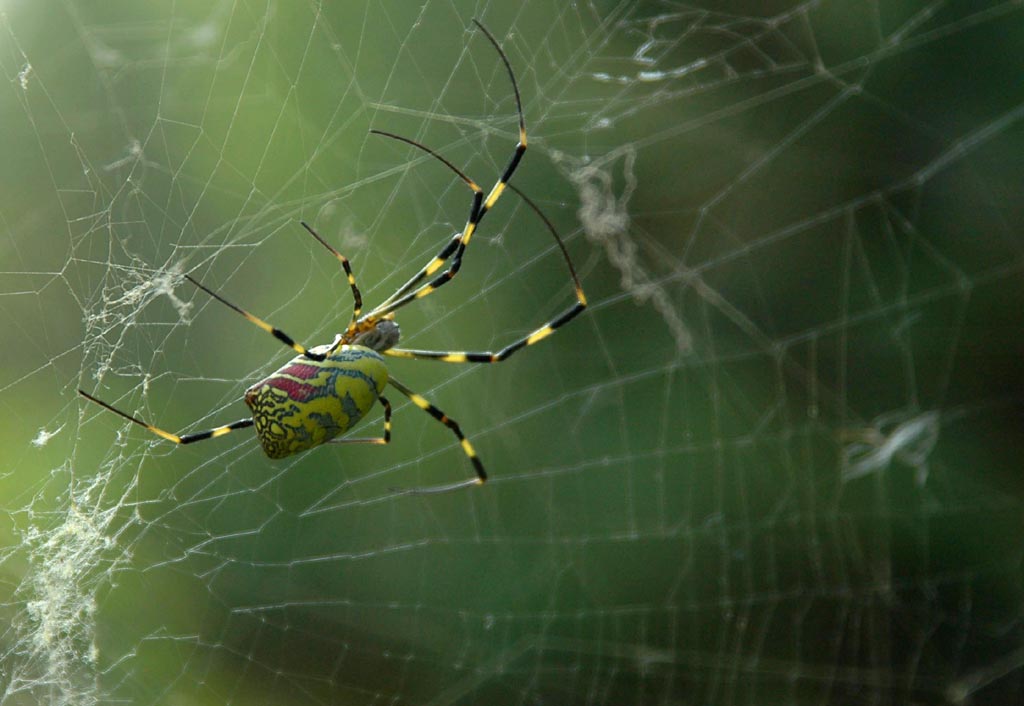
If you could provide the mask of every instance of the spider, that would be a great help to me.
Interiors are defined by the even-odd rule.
[[[473,22],[496,50],[507,71],[515,97],[519,127],[519,139],[511,159],[485,199],[483,189],[440,154],[410,139],[376,129],[369,132],[406,143],[437,159],[457,175],[474,192],[467,224],[418,272],[377,307],[363,314],[361,294],[348,259],[325,241],[312,227],[302,221],[303,228],[338,260],[350,286],[355,304],[347,327],[328,344],[307,348],[279,329],[234,304],[188,275],[184,276],[191,283],[299,353],[278,370],[250,387],[243,397],[253,416],[214,429],[188,434],[174,434],[120,410],[80,389],[81,396],[169,441],[183,445],[218,437],[253,426],[264,453],[275,460],[327,443],[389,444],[391,437],[391,404],[382,394],[388,384],[454,433],[475,474],[464,481],[406,491],[417,494],[443,492],[484,483],[488,477],[483,464],[457,422],[423,397],[389,374],[384,357],[432,360],[453,363],[494,363],[503,361],[521,349],[539,342],[580,314],[588,303],[564,243],[548,219],[531,200],[509,183],[527,147],[527,136],[518,85],[509,60],[489,30],[474,18]],[[409,303],[424,298],[452,280],[459,271],[465,251],[482,219],[509,187],[539,216],[554,237],[568,267],[577,302],[554,319],[496,352],[437,351],[399,348],[400,330],[394,313]],[[379,401],[384,411],[383,436],[371,438],[334,439],[355,426]]]

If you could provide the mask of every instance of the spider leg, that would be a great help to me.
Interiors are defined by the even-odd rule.
[[[458,248],[463,238],[463,233],[456,233],[451,240],[424,268],[384,301],[372,310],[368,316],[376,318],[387,314],[415,298],[413,295],[405,296],[424,279],[438,270]],[[443,156],[430,148],[414,140],[382,130],[370,129],[371,133],[397,140],[415,147],[441,162],[462,179],[474,193],[469,219],[471,221],[475,219],[483,199],[483,190],[469,177]]]
[[[449,242],[430,262],[386,300],[379,305],[376,309],[382,309],[387,307],[396,300],[403,297],[428,276],[432,274],[446,262],[456,250],[461,240],[462,234],[457,232]],[[377,310],[373,312],[376,316]]]
[[[197,287],[205,292],[218,301],[227,306],[248,320],[300,354],[312,360],[322,361],[326,358],[325,354],[312,352],[304,346],[298,343],[287,334],[252,314],[228,301],[212,290],[208,288],[186,273],[185,278]]]
[[[586,308],[585,301],[578,301],[576,304],[548,323],[496,352],[440,351],[394,348],[385,350],[382,354],[399,358],[436,360],[453,363],[494,363],[503,361],[522,348],[532,345],[552,334],[559,328],[574,318]]]
[[[384,407],[384,433],[382,437],[345,439],[334,439],[327,443],[338,444],[350,444],[361,443],[368,444],[385,445],[389,443],[391,438],[391,420],[392,410],[390,402],[384,397],[377,398]]]
[[[519,123],[519,139],[514,152],[500,178],[495,184],[480,209],[475,223],[467,224],[463,239],[463,249],[468,243],[476,226],[499,199],[516,169],[527,148],[527,137],[519,89],[509,60],[492,34],[477,20],[473,19],[474,24],[480,29],[497,51],[507,71],[514,92]],[[460,257],[462,253],[457,253],[456,258]]]
[[[382,351],[386,355],[402,358],[425,359],[456,363],[496,363],[504,360],[522,348],[532,345],[552,334],[556,330],[573,319],[587,307],[587,301],[579,279],[564,243],[551,222],[543,213],[535,203],[518,189],[510,185],[511,189],[516,192],[543,221],[555,240],[564,258],[572,280],[577,301],[574,305],[540,328],[506,346],[498,352],[431,351],[427,350],[393,348]]]
[[[389,376],[388,383],[408,398],[415,405],[451,430],[458,439],[461,447],[473,466],[477,477],[454,483],[417,489],[398,489],[400,493],[417,495],[443,493],[475,485],[483,485],[487,479],[487,475],[481,462],[469,440],[465,437],[456,421],[450,418],[442,411],[431,403],[427,399],[416,393],[394,378]]]
[[[350,333],[355,330],[356,323],[361,313],[362,305],[362,299],[360,291],[356,283],[355,278],[348,259],[330,245],[309,225],[305,222],[301,222],[301,225],[340,262],[346,275],[354,298],[353,311],[349,324],[346,330],[346,334]]]
[[[185,435],[177,435],[147,423],[114,407],[79,389],[78,391],[80,395],[106,409],[146,429],[164,439],[182,445],[226,435],[232,431],[253,426],[254,422],[251,418],[237,421],[227,425],[204,431]]]
[[[482,198],[482,190],[444,159],[431,150],[410,140],[386,133],[378,133],[404,141],[425,151],[443,161],[466,181],[474,190],[474,198],[469,217],[460,236],[447,269],[439,276],[414,291],[409,290],[441,267],[447,259],[437,255],[423,270],[395,294],[371,312],[370,316],[377,317],[389,314],[413,300],[425,297],[455,277],[461,266],[462,256],[479,224],[487,213],[499,199],[520,162],[527,148],[527,136],[519,89],[509,60],[492,34],[478,21],[474,19],[474,23],[483,33],[498,53],[508,73],[515,96],[519,126],[519,139],[514,152],[501,176],[492,188],[486,198]]]

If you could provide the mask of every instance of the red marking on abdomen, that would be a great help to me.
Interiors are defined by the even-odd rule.
[[[282,378],[276,377],[265,381],[268,386],[284,391],[290,399],[299,402],[305,402],[312,398],[318,389],[315,385],[310,385]],[[311,366],[293,366],[282,371],[291,374],[290,370],[294,367],[313,367]]]
[[[276,373],[280,375],[288,375],[302,379],[307,379],[315,377],[323,370],[320,367],[308,364],[297,363],[283,368]]]

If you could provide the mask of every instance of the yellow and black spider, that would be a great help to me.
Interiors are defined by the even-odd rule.
[[[473,20],[497,51],[509,75],[515,97],[519,123],[519,142],[505,169],[485,199],[481,188],[442,156],[413,140],[379,130],[370,131],[412,145],[444,163],[470,187],[474,194],[469,217],[461,233],[456,233],[434,258],[390,297],[366,314],[362,314],[362,299],[348,260],[304,222],[303,227],[341,263],[355,300],[349,326],[329,344],[307,348],[265,321],[231,303],[186,274],[190,282],[299,353],[272,375],[250,387],[243,398],[253,417],[209,430],[178,436],[121,411],[79,389],[80,395],[165,439],[181,445],[221,436],[241,428],[254,427],[262,448],[269,458],[283,458],[328,442],[388,444],[391,436],[391,403],[381,394],[388,383],[453,432],[476,472],[469,480],[412,491],[419,493],[442,492],[485,482],[487,476],[482,463],[457,423],[423,397],[389,375],[383,356],[435,360],[453,363],[493,363],[503,361],[517,351],[543,339],[579,314],[586,306],[585,295],[566,248],[550,222],[528,198],[508,183],[526,150],[527,137],[518,86],[510,62],[491,33],[480,22]],[[397,348],[401,332],[393,317],[398,309],[437,290],[457,275],[466,249],[478,225],[509,186],[538,214],[555,238],[567,264],[575,290],[577,302],[553,320],[496,352],[433,351]],[[377,401],[384,407],[384,431],[382,437],[335,440],[365,416]],[[434,276],[447,263],[447,269]]]

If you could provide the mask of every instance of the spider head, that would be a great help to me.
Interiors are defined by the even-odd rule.
[[[378,352],[382,352],[395,346],[400,340],[400,329],[398,324],[390,319],[383,319],[378,321],[369,329],[359,334],[352,340],[352,344],[366,347]]]

